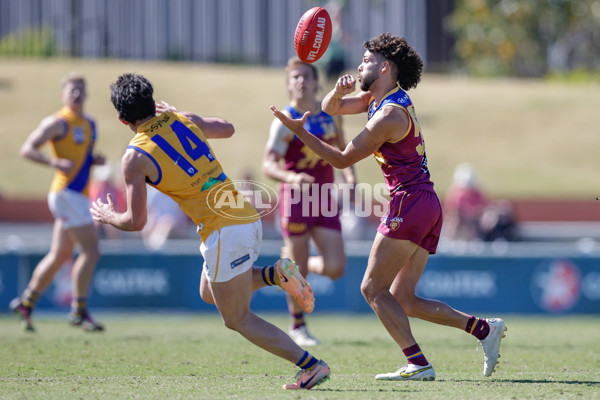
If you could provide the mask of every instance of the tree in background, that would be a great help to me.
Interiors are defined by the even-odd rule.
[[[511,75],[523,77],[538,77],[553,73],[565,74],[583,70],[587,76],[595,72],[597,77],[600,69],[600,0],[457,0],[455,10],[448,19],[448,29],[456,35],[456,43],[455,52],[461,68],[474,75],[485,76]]]

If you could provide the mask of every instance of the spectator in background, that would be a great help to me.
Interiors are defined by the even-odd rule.
[[[512,204],[506,200],[499,200],[493,201],[488,198],[481,187],[476,171],[470,163],[461,163],[455,168],[453,181],[444,201],[444,224],[443,235],[450,239],[466,241],[481,240],[485,241],[506,240],[516,240],[515,228],[516,221]]]
[[[467,163],[461,163],[455,168],[453,180],[444,200],[444,232],[447,237],[452,240],[458,240],[471,241],[480,238],[480,233],[479,222],[489,202],[487,197],[480,188],[478,179],[475,171],[471,164]]]
[[[489,242],[499,240],[513,241],[518,240],[518,238],[516,230],[517,222],[513,205],[507,200],[496,200],[489,205],[484,212],[480,220],[479,225],[482,239]]]
[[[75,244],[79,244],[79,253],[73,265],[72,272],[73,296],[69,318],[72,325],[81,326],[85,329],[98,331],[103,330],[102,326],[94,321],[88,312],[87,303],[88,290],[100,253],[98,247],[98,237],[90,214],[88,192],[90,172],[93,164],[104,164],[104,157],[93,153],[96,137],[95,121],[83,111],[86,98],[85,77],[71,72],[63,78],[61,95],[64,106],[57,112],[43,119],[39,125],[31,133],[21,148],[21,155],[29,160],[55,168],[55,173],[48,196],[48,205],[55,219],[51,248],[49,252],[37,265],[27,287],[20,298],[13,299],[10,304],[11,310],[23,319],[25,331],[34,331],[31,319],[32,312],[39,298],[50,284],[58,271],[72,256],[72,252]],[[50,148],[51,156],[46,155],[40,150],[46,143]]]

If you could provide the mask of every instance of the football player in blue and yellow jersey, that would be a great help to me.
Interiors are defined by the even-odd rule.
[[[11,303],[11,309],[22,317],[26,331],[34,331],[30,316],[38,299],[52,281],[57,271],[71,258],[74,245],[78,244],[80,248],[79,254],[72,267],[73,294],[70,321],[73,326],[82,326],[87,330],[103,331],[103,327],[92,319],[87,309],[87,300],[88,290],[96,264],[100,256],[98,248],[98,239],[89,210],[88,188],[92,164],[104,164],[104,157],[93,154],[96,137],[96,128],[94,120],[83,111],[86,94],[86,87],[84,77],[78,74],[72,73],[64,77],[62,83],[62,99],[64,106],[59,111],[45,118],[29,136],[21,148],[21,155],[29,160],[52,167],[56,170],[48,196],[48,205],[55,219],[51,249],[35,268],[31,279],[21,298],[14,299]],[[50,147],[50,156],[45,155],[40,149],[46,144]]]
[[[122,159],[122,171],[126,187],[127,209],[121,213],[115,211],[110,194],[105,201],[98,199],[92,203],[92,215],[95,220],[125,230],[135,231],[143,229],[147,218],[147,184],[170,196],[196,225],[202,242],[200,248],[204,261],[204,270],[201,275],[200,294],[206,302],[216,305],[227,327],[238,332],[252,343],[301,367],[298,382],[284,386],[285,389],[309,389],[327,379],[330,373],[329,366],[300,347],[280,329],[260,318],[249,309],[252,291],[267,285],[279,285],[302,305],[310,313],[315,305],[312,290],[294,263],[287,259],[279,260],[275,265],[262,268],[252,266],[258,257],[262,237],[262,225],[258,213],[242,194],[237,191],[213,152],[208,139],[227,138],[233,135],[235,127],[224,119],[216,117],[204,118],[191,113],[181,113],[165,103],[156,106],[153,96],[153,87],[145,77],[137,74],[123,74],[111,87],[111,100],[118,113],[119,119],[135,133]]]

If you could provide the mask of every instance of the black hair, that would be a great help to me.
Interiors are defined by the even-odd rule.
[[[133,73],[127,73],[118,77],[117,81],[110,86],[111,92],[111,101],[116,109],[121,119],[129,123],[133,123],[155,115],[155,102],[153,98],[153,88],[151,83],[142,75]]]

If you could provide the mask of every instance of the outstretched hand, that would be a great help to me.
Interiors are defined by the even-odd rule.
[[[106,224],[110,224],[110,218],[115,212],[114,204],[110,192],[107,195],[107,203],[105,203],[99,198],[91,204],[90,212],[94,221]]]
[[[307,118],[310,114],[310,111],[305,112],[301,119],[295,119],[291,118],[283,112],[280,111],[273,105],[269,107],[273,111],[273,115],[281,121],[291,132],[296,133],[302,130]]]

